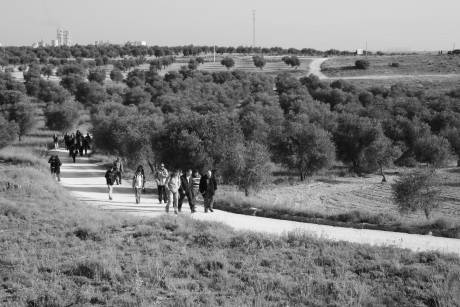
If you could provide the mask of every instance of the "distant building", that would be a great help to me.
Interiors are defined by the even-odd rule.
[[[364,49],[356,49],[356,50],[355,54],[359,56],[359,55],[363,55],[364,53]]]
[[[34,42],[32,45],[32,48],[38,48],[39,47],[38,42]]]
[[[105,42],[102,40],[98,40],[96,41],[95,41],[94,45],[97,46],[106,46],[110,45],[110,42],[109,41],[105,41]]]
[[[51,46],[54,47],[58,47],[59,45],[59,44],[58,40],[51,40]]]
[[[127,45],[136,46],[147,46],[147,45],[146,41],[132,41],[134,42],[129,41],[125,44]]]
[[[57,30],[57,40],[58,46],[71,46],[72,44],[71,36],[69,31],[59,28]]]

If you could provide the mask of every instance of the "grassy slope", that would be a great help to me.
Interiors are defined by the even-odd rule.
[[[423,74],[456,74],[460,73],[460,56],[456,56],[444,55],[442,56],[426,54],[420,54],[416,55],[392,56],[370,56],[366,58],[370,63],[369,69],[365,70],[361,70],[353,69],[356,59],[364,59],[364,57],[336,57],[328,60],[322,64],[322,72],[328,76],[333,77],[353,76],[374,75],[400,75]],[[390,67],[390,64],[395,62],[399,63],[400,67]]]
[[[219,305],[232,306],[309,305],[313,306],[382,305],[405,305],[458,306],[460,302],[460,259],[435,253],[417,253],[390,248],[378,248],[342,243],[330,243],[299,234],[289,234],[282,238],[249,233],[237,233],[222,225],[205,223],[183,218],[169,218],[143,220],[111,214],[81,205],[52,180],[41,163],[24,157],[22,164],[0,164],[0,277],[0,305],[56,306],[77,305],[144,306],[159,305],[164,306]],[[8,182],[18,184],[11,187]]]

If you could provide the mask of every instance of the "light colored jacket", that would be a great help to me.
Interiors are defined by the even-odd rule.
[[[159,169],[156,173],[156,179],[157,185],[166,185],[166,182],[169,176],[169,171],[168,173],[167,169]]]
[[[178,176],[170,176],[167,180],[166,185],[169,191],[174,192],[172,193],[177,193],[180,187],[181,182],[180,181],[180,177]]]

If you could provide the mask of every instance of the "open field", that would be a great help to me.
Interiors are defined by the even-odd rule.
[[[432,75],[460,74],[460,56],[423,54],[416,55],[389,56],[347,57],[334,57],[324,62],[321,67],[323,73],[329,77],[348,77],[374,75],[421,75],[425,74]],[[355,61],[359,59],[367,59],[370,63],[370,67],[366,70],[354,69]],[[393,67],[389,65],[392,63],[398,63],[400,67]]]
[[[400,84],[413,90],[424,90],[429,89],[429,95],[437,95],[442,94],[448,92],[457,87],[460,82],[460,75],[456,78],[426,78],[422,79],[414,78],[401,78],[397,80],[391,79],[382,79],[377,81],[372,79],[346,79],[347,82],[359,87],[364,88],[370,88],[376,86],[382,86],[388,88],[396,84]]]
[[[381,183],[381,176],[373,175],[364,178],[356,177],[341,177],[333,176],[317,178],[308,183],[299,183],[275,185],[270,185],[256,195],[246,198],[242,192],[227,186],[222,193],[218,195],[217,207],[226,210],[248,214],[310,222],[314,222],[335,225],[370,228],[426,234],[430,230],[436,235],[460,238],[460,182],[460,168],[448,168],[437,171],[442,181],[440,204],[439,208],[434,211],[430,221],[420,212],[401,216],[395,204],[393,203],[391,185],[397,177],[396,175],[387,175],[388,183]],[[438,232],[441,228],[445,232]],[[431,228],[428,224],[432,224]]]
[[[36,306],[98,305],[119,306],[233,306],[326,305],[347,306],[408,305],[454,306],[460,304],[460,258],[432,252],[416,253],[387,247],[381,248],[320,240],[298,233],[276,236],[237,232],[221,224],[201,222],[184,217],[171,217],[163,216],[159,219],[143,219],[97,210],[78,203],[46,173],[26,164],[1,164],[0,179],[0,271],[2,276],[0,291],[0,304],[7,306],[23,305]]]

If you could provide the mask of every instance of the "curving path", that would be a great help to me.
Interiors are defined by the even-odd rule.
[[[433,250],[445,253],[453,253],[460,256],[460,240],[420,235],[372,230],[347,228],[296,222],[236,214],[218,210],[213,213],[203,213],[203,207],[198,206],[197,213],[191,215],[187,204],[184,204],[182,214],[190,216],[195,219],[200,220],[224,223],[238,230],[246,230],[280,235],[289,232],[303,232],[317,237],[335,241],[346,241],[356,243],[384,246],[391,246],[409,249],[415,251],[424,251]],[[109,211],[149,217],[157,217],[165,214],[164,205],[160,205],[155,195],[149,194],[142,196],[141,204],[137,205],[130,187],[130,182],[125,182],[120,186],[114,186],[114,199],[109,202],[104,178],[105,170],[101,164],[92,161],[87,158],[77,158],[77,163],[73,164],[64,151],[58,150],[59,154],[63,163],[61,170],[62,184],[67,189],[78,199],[86,203]]]
[[[370,80],[377,80],[400,79],[412,79],[435,78],[460,78],[460,74],[422,74],[406,75],[402,74],[390,75],[372,75],[352,76],[330,77],[321,72],[321,65],[330,58],[315,58],[310,62],[309,73],[315,75],[320,79],[327,80],[335,80],[339,79],[346,80],[361,80],[365,79]]]

